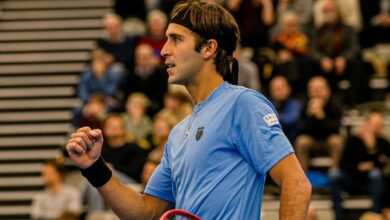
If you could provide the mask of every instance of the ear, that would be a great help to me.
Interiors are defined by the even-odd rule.
[[[202,54],[205,59],[209,59],[213,57],[216,53],[218,48],[218,44],[216,40],[215,39],[211,39],[209,40],[208,40],[206,45],[202,48]]]

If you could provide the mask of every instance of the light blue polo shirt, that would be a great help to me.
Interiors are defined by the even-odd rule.
[[[293,152],[292,146],[283,133],[272,104],[261,94],[249,89],[224,82],[205,100],[195,106],[192,116],[187,117],[172,130],[165,148],[163,159],[151,178],[146,188],[145,193],[172,203],[176,208],[185,210],[195,214],[206,220],[248,220],[260,218],[261,203],[265,180],[267,171],[279,161]]]

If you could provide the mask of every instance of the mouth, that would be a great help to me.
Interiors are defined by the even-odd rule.
[[[168,69],[171,68],[175,67],[176,65],[173,63],[165,63],[165,65]]]

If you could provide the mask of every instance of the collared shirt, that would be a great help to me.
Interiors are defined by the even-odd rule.
[[[185,119],[172,130],[165,149],[162,161],[153,175],[146,188],[145,193],[167,201],[173,204],[175,208],[187,210],[205,219],[259,219],[264,185],[267,171],[283,158],[293,152],[291,145],[283,133],[272,104],[261,94],[249,89],[224,82],[205,100],[195,106],[193,114]]]

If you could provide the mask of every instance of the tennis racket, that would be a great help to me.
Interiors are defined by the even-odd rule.
[[[193,214],[183,210],[175,209],[173,209],[166,212],[161,216],[160,220],[170,220],[181,219],[198,220],[202,220],[201,218]]]

